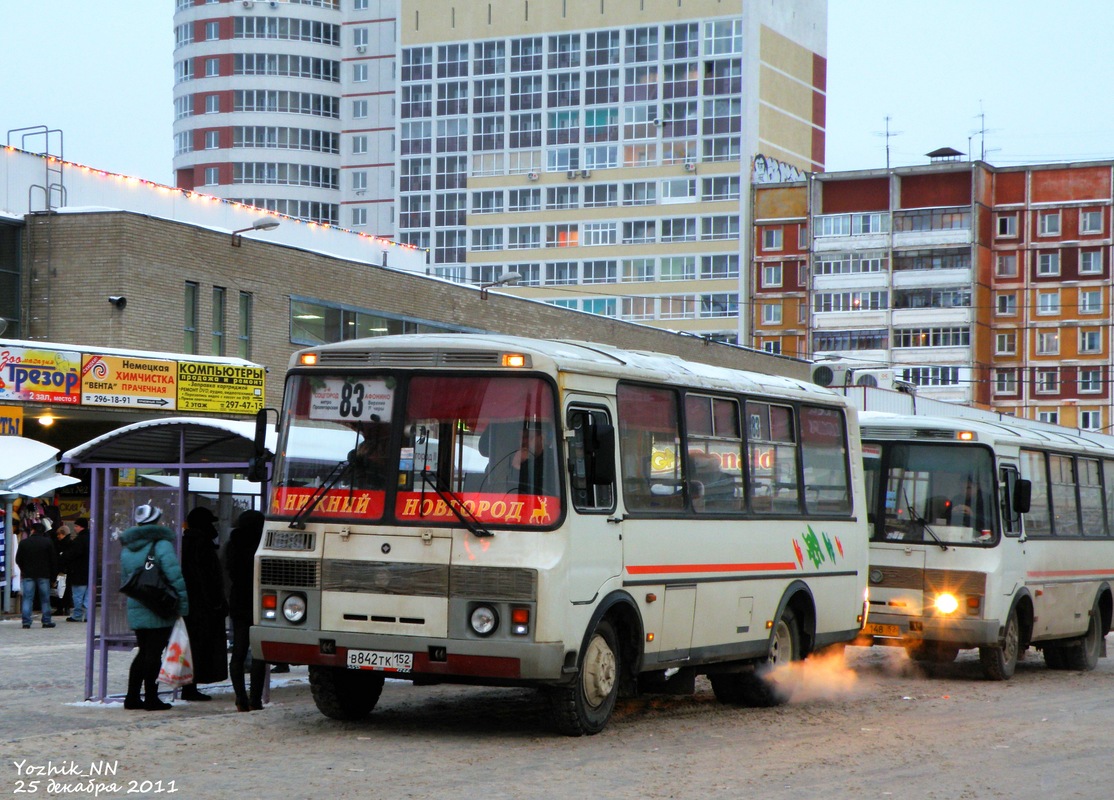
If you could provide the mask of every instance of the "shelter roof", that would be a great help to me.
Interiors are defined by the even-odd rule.
[[[170,417],[162,419],[144,421],[125,426],[91,440],[64,453],[63,460],[76,466],[165,464],[178,463],[185,465],[224,464],[235,462],[246,463],[254,454],[255,421],[248,421],[193,417]],[[269,430],[267,447],[274,450],[275,434]]]

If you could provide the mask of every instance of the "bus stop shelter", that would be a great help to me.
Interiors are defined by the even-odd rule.
[[[255,455],[255,422],[209,418],[171,417],[132,424],[98,437],[63,454],[62,461],[68,471],[87,468],[90,472],[90,557],[88,582],[85,699],[104,701],[110,694],[107,683],[109,653],[132,650],[136,641],[127,624],[125,598],[119,591],[119,533],[133,525],[135,507],[152,503],[162,510],[161,523],[177,532],[180,552],[182,525],[189,509],[202,504],[217,514],[223,542],[241,510],[263,507],[267,483],[249,483],[235,477],[248,472],[249,462]],[[267,449],[273,452],[275,433],[268,431]],[[140,471],[137,480],[121,480],[135,472]]]

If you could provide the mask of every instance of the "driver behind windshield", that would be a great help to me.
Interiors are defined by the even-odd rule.
[[[556,460],[550,444],[550,432],[538,421],[526,421],[518,432],[510,451],[497,458],[493,458],[486,471],[483,486],[486,491],[499,492],[514,492],[533,495],[556,495]]]

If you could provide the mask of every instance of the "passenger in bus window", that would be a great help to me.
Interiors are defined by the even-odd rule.
[[[549,446],[550,435],[542,423],[535,421],[526,421],[518,432],[512,449],[490,463],[481,486],[481,491],[494,492],[515,491],[522,494],[541,495],[556,495],[555,457]]]
[[[390,438],[390,425],[380,423],[365,424],[360,429],[362,440],[349,456],[351,467],[351,482],[354,487],[381,490],[386,489],[389,479],[389,462],[388,457]]]
[[[985,512],[986,503],[974,477],[968,476],[965,481],[964,488],[950,501],[949,506],[948,524],[955,526],[969,527],[980,531],[988,527],[988,516]]]

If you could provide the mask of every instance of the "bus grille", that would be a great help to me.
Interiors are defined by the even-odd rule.
[[[269,549],[305,551],[312,551],[315,547],[315,534],[311,532],[292,530],[268,530],[266,536],[266,542],[265,546]]]
[[[535,601],[537,592],[537,575],[535,570],[512,568],[479,567],[453,567],[450,573],[450,595],[457,597],[466,597],[512,601]]]
[[[317,561],[308,559],[271,558],[265,557],[260,559],[260,582],[264,585],[307,588],[314,589],[318,587]]]
[[[448,584],[448,567],[444,565],[427,565],[411,563],[391,563],[336,559],[324,561],[322,589],[327,591],[368,592],[383,594],[442,597],[446,596]]]

